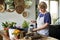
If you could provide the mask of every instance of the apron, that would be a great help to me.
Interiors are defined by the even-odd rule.
[[[44,15],[43,17],[39,17],[38,15],[37,22],[37,28],[40,28],[43,24],[44,26]],[[49,32],[48,33],[48,28],[43,29],[36,32],[39,34],[40,34],[48,36]]]

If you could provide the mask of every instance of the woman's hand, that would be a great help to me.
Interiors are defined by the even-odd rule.
[[[32,20],[31,21],[32,23],[36,23],[36,21]]]
[[[35,28],[34,27],[33,32],[36,32],[37,30],[37,28]]]

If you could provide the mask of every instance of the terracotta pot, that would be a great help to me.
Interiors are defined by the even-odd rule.
[[[9,35],[8,29],[10,28],[4,28],[4,33],[6,36],[10,36]]]
[[[8,28],[4,28],[4,30],[8,30],[10,28],[6,27]]]

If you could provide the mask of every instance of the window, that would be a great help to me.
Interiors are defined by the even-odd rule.
[[[52,23],[53,25],[58,17],[58,1],[50,1],[50,10],[52,21]]]

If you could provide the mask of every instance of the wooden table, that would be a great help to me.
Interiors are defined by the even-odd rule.
[[[44,37],[39,40],[58,40],[58,39],[51,37],[42,36]],[[3,31],[0,31],[1,36],[2,35],[4,39],[2,40],[10,40],[9,37],[4,34]],[[18,40],[27,40],[24,38],[20,39]],[[30,40],[32,39],[27,39]]]
[[[57,39],[52,37],[41,35],[43,37],[38,40],[59,40]],[[18,40],[26,40],[25,37],[21,39]],[[31,38],[27,39],[30,40],[31,40]]]
[[[41,40],[58,40],[58,39],[51,37],[46,37],[44,38],[39,39]],[[23,38],[21,39],[18,40],[27,40]],[[32,39],[27,39],[30,40]]]

